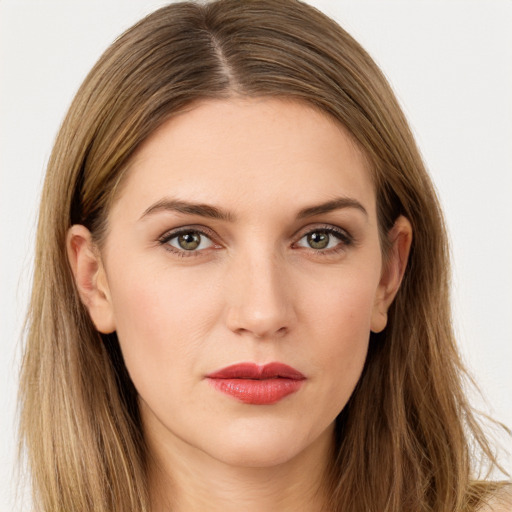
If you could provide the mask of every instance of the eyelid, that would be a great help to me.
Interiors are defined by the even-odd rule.
[[[181,226],[168,230],[157,238],[157,242],[171,252],[180,256],[197,256],[208,251],[211,248],[217,249],[223,246],[217,241],[219,237],[213,230],[203,225],[197,225],[193,224]],[[327,255],[333,253],[343,250],[356,242],[355,238],[347,229],[331,224],[313,224],[301,228],[293,237],[292,248],[305,236],[316,231],[325,231],[340,239],[340,243],[336,247],[328,249],[318,249],[303,247],[299,248],[311,251],[315,253]],[[169,240],[178,236],[183,233],[189,233],[196,232],[206,237],[212,242],[213,246],[204,249],[188,251],[176,248],[168,244]]]
[[[160,236],[158,237],[157,241],[160,245],[165,246],[165,249],[177,255],[186,257],[197,256],[211,248],[204,248],[206,249],[188,251],[183,249],[179,249],[168,244],[170,240],[184,233],[196,232],[210,240],[213,244],[212,248],[218,248],[222,246],[216,240],[218,237],[214,231],[202,225],[186,225],[168,230]]]
[[[353,242],[355,237],[346,229],[332,224],[315,224],[313,225],[309,225],[299,230],[293,238],[297,240],[301,239],[306,235],[318,231],[326,231],[334,234],[339,235],[340,239]]]
[[[158,237],[158,242],[163,242],[167,241],[172,238],[183,233],[192,232],[197,232],[209,238],[216,238],[217,236],[215,232],[209,228],[205,226],[199,225],[186,225],[173,228],[168,230]]]
[[[335,225],[329,224],[318,224],[316,225],[310,225],[300,230],[296,236],[294,237],[296,241],[291,245],[296,247],[295,248],[312,252],[312,253],[324,256],[335,254],[345,250],[350,246],[354,245],[356,241],[353,235],[345,229]],[[299,246],[298,243],[307,235],[318,231],[323,231],[339,239],[339,243],[333,247],[325,249],[315,249],[311,247]]]

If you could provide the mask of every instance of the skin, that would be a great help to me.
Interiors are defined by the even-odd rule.
[[[151,492],[154,510],[267,511],[324,511],[324,485],[335,419],[346,404],[360,376],[366,356],[370,331],[380,332],[386,325],[387,311],[397,291],[404,271],[412,236],[410,223],[400,216],[389,235],[392,242],[388,263],[384,268],[377,223],[375,191],[366,159],[345,129],[325,115],[301,103],[276,99],[234,99],[202,102],[161,126],[138,150],[108,218],[109,232],[101,248],[95,247],[86,228],[77,224],[69,230],[68,253],[80,293],[99,332],[117,332],[128,371],[140,396],[140,407],[151,457]],[[280,361],[300,371],[307,377],[299,391],[272,405],[246,405],[210,387],[204,376],[229,365],[242,362],[266,363]],[[227,213],[222,219],[163,207],[171,200],[212,206]],[[189,233],[203,231],[200,245],[194,250],[183,250],[173,230],[186,227]],[[341,198],[350,202],[328,212],[302,211]],[[327,247],[311,246],[312,236],[328,241]]]

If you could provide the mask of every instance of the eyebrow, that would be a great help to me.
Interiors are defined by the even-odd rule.
[[[331,212],[336,210],[348,208],[354,208],[359,210],[367,216],[369,215],[363,205],[358,201],[352,198],[346,197],[339,197],[321,204],[305,208],[299,211],[297,218],[301,219],[314,216]]]
[[[211,205],[187,202],[188,201],[174,200],[165,198],[155,203],[146,210],[141,217],[141,219],[151,214],[164,211],[167,211],[199,216],[209,218],[226,221],[233,221],[236,217],[231,213]]]
[[[224,221],[233,222],[236,217],[233,213],[211,205],[200,203],[195,203],[179,200],[165,198],[158,201],[145,210],[140,219],[158,212],[167,211],[200,216]],[[363,205],[358,201],[352,198],[344,197],[340,197],[320,204],[304,208],[299,211],[297,215],[297,219],[302,219],[331,212],[339,209],[352,208],[359,210],[367,216],[368,214]]]

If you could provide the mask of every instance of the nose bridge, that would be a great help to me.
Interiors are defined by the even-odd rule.
[[[227,320],[228,327],[239,334],[249,333],[259,338],[281,335],[288,331],[292,326],[294,321],[294,310],[291,298],[288,280],[288,274],[284,260],[273,247],[259,245],[258,249],[246,250],[234,257],[229,272],[229,292]]]

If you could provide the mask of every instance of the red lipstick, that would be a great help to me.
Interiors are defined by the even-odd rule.
[[[252,363],[242,363],[229,366],[206,376],[209,383],[216,389],[246,404],[261,405],[270,405],[299,390],[305,377],[301,372],[285,364],[274,362],[262,366]]]

